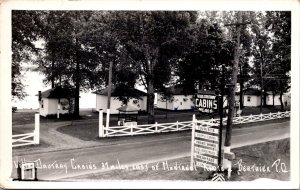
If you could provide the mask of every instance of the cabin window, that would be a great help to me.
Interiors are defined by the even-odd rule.
[[[42,100],[40,101],[41,107],[42,108],[44,108],[44,101]]]
[[[180,102],[180,105],[182,105],[182,102]]]
[[[247,99],[248,102],[252,101],[251,100],[251,96],[248,96]]]

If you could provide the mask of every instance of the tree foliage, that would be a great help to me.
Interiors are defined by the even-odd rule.
[[[35,46],[34,42],[40,38],[40,27],[41,29],[40,14],[36,11],[17,11],[13,10],[12,13],[12,71],[11,75],[12,81],[12,87],[11,91],[13,99],[23,99],[27,95],[24,88],[26,88],[22,82],[22,75],[21,73],[22,69],[21,64],[23,63],[30,62],[32,54],[37,54],[38,50]]]

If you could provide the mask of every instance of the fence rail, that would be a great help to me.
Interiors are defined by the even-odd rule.
[[[35,115],[35,127],[34,131],[30,133],[20,134],[12,135],[12,147],[17,147],[24,146],[28,145],[39,144],[40,132],[40,116],[37,112]]]
[[[241,124],[255,122],[261,121],[265,121],[275,119],[286,118],[290,117],[290,111],[287,111],[283,112],[277,112],[266,114],[253,115],[245,116],[234,117],[233,120],[233,124]],[[211,123],[215,123],[219,124],[220,120],[221,119],[211,119],[207,120],[204,120]],[[223,123],[227,122],[227,118],[224,118],[223,121]]]
[[[35,134],[33,131],[32,133],[20,134],[11,136],[13,137],[12,142],[12,147],[16,147],[28,145],[35,144],[34,138]]]
[[[124,136],[129,136],[145,134],[149,134],[169,132],[189,130],[193,127],[193,121],[186,121],[184,122],[166,123],[162,123],[158,124],[158,123],[147,125],[140,125],[118,126],[114,126],[110,127],[99,124],[99,137],[103,137]],[[290,117],[290,110],[285,112],[281,112],[265,114],[254,115],[235,117],[233,119],[233,124],[239,124],[255,122]],[[194,120],[201,124],[199,125],[214,126],[218,126],[220,119],[209,119],[207,120]],[[227,122],[227,118],[223,118],[223,123]]]
[[[188,121],[186,122],[167,123],[163,123],[159,124],[157,123],[149,125],[136,125],[122,126],[104,127],[104,137],[121,136],[129,136],[145,134],[161,133],[175,131],[179,131],[190,130],[192,126],[192,121]]]

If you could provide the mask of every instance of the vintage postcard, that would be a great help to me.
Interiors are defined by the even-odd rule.
[[[287,189],[298,188],[299,182],[299,55],[299,2],[295,1],[208,1],[134,1],[69,1],[65,0],[47,1],[8,1],[1,2],[1,107],[1,187],[6,188],[157,188],[161,189],[172,188],[222,188],[274,188]]]

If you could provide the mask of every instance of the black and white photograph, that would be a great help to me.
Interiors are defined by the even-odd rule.
[[[299,83],[299,37],[294,37],[299,31],[299,2],[292,1],[279,1],[271,6],[257,4],[257,9],[250,7],[231,8],[224,0],[225,9],[210,2],[194,2],[162,1],[162,5],[153,1],[131,1],[124,7],[112,3],[105,7],[107,1],[53,1],[30,1],[17,5],[9,1],[2,3],[1,24],[1,149],[1,184],[3,188],[67,187],[110,188],[231,188],[298,188],[299,182]],[[227,186],[239,182],[252,185]],[[151,2],[154,7],[147,7]],[[91,181],[96,186],[88,185]]]

